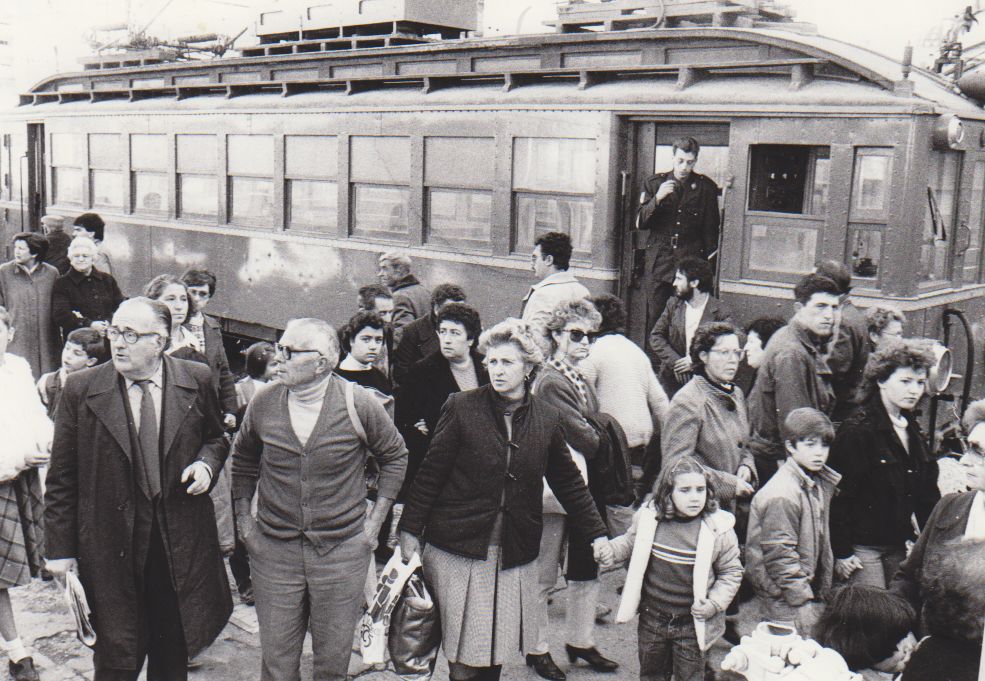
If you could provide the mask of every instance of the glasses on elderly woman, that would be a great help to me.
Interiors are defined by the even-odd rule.
[[[577,329],[569,329],[567,331],[572,342],[579,343],[586,339],[591,343],[596,339],[597,334]]]

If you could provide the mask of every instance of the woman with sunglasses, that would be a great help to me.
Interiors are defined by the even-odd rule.
[[[595,645],[594,626],[599,593],[598,568],[588,541],[578,532],[572,532],[566,514],[545,484],[543,527],[538,563],[540,586],[535,604],[531,604],[536,614],[534,638],[524,642],[527,663],[543,678],[561,680],[567,678],[551,657],[548,646],[549,623],[547,598],[557,579],[558,565],[563,562],[561,552],[568,538],[567,570],[566,650],[570,663],[583,658],[596,672],[614,672],[619,665],[600,654]],[[588,356],[594,335],[601,323],[601,315],[587,299],[557,304],[546,321],[546,341],[550,350],[531,387],[531,392],[541,400],[560,410],[565,437],[571,454],[593,494],[595,487],[590,464],[599,447],[600,435],[585,417],[599,412],[599,403],[595,390],[579,370],[579,366]],[[605,518],[605,500],[594,497],[601,516]]]
[[[915,538],[912,516],[922,529],[940,495],[938,488],[938,465],[928,450],[913,411],[925,393],[928,373],[934,362],[926,341],[887,339],[868,359],[859,398],[859,409],[842,424],[831,447],[828,464],[842,475],[831,509],[831,544],[836,561],[835,572],[842,579],[885,588],[906,554],[905,543]]]
[[[734,499],[752,496],[756,479],[755,464],[750,451],[744,446],[749,430],[746,402],[742,389],[733,383],[743,356],[738,328],[727,322],[708,322],[699,326],[695,332],[689,351],[694,376],[673,396],[661,436],[663,467],[671,466],[680,456],[693,456],[712,473],[719,501],[734,509]]]

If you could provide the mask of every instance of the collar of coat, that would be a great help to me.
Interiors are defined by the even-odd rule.
[[[734,385],[732,394],[727,392],[701,374],[695,374],[692,379],[702,392],[710,398],[720,402],[730,411],[737,410],[736,391],[739,387]]]
[[[833,469],[825,465],[821,470],[814,474],[809,474],[799,465],[792,458],[788,458],[781,468],[786,467],[802,488],[807,490],[811,490],[817,485],[836,487],[842,476]]]
[[[419,281],[413,274],[409,274],[396,281],[390,288],[392,292],[415,285],[420,285]]]
[[[551,274],[531,286],[531,290],[536,290],[545,286],[560,284],[578,283],[574,274],[567,270],[563,270]]]

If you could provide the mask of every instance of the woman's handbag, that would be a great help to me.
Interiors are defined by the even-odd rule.
[[[368,665],[384,664],[386,660],[387,635],[392,613],[407,581],[421,565],[419,556],[415,553],[406,564],[402,559],[398,545],[379,578],[375,595],[359,624],[360,652],[364,663]]]
[[[400,599],[391,615],[388,642],[389,653],[396,673],[402,678],[408,681],[428,681],[433,673],[441,640],[441,633],[439,612],[419,573],[415,573],[409,579],[403,589]]]
[[[543,485],[543,514],[559,514],[564,515],[566,512],[553,492],[545,477]],[[571,457],[577,466],[586,485],[588,484],[588,469],[585,457],[580,453],[568,445],[568,450]]]

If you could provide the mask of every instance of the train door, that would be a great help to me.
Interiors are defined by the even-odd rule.
[[[45,161],[45,145],[44,124],[27,124],[27,179],[28,221],[29,229],[35,231],[41,231],[40,218],[45,214],[46,204]]]
[[[645,270],[644,263],[647,232],[636,229],[636,216],[644,180],[655,173],[671,170],[673,139],[684,136],[694,137],[701,146],[696,171],[713,179],[720,188],[729,184],[729,123],[697,121],[665,121],[650,119],[632,119],[623,141],[627,146],[623,157],[631,167],[623,169],[628,180],[623,215],[624,228],[628,237],[623,240],[621,291],[628,312],[627,331],[632,339],[642,345],[649,331],[646,327],[646,305],[647,293],[644,287]]]

